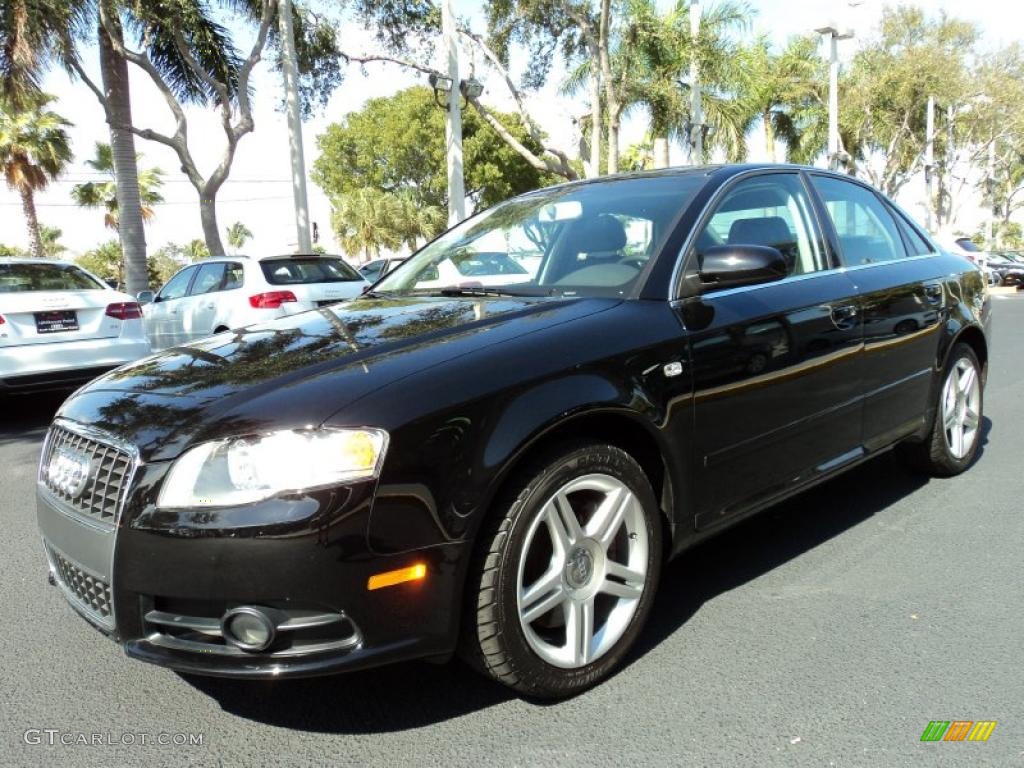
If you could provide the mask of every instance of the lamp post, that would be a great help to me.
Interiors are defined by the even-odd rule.
[[[829,42],[829,110],[828,151],[829,169],[838,170],[840,163],[840,141],[838,121],[838,82],[839,72],[838,41],[853,38],[853,32],[849,30],[841,31],[835,23],[814,30]]]
[[[278,0],[278,17],[288,120],[291,167],[297,238],[297,252],[309,254],[312,250],[312,243],[310,233],[301,117],[298,92],[298,77],[294,37],[291,0]]]
[[[466,218],[465,207],[461,107],[460,103],[461,91],[451,86],[455,83],[459,83],[459,66],[455,24],[451,0],[441,0],[443,49],[447,59],[448,88],[445,126],[449,209],[448,224],[452,226]]]

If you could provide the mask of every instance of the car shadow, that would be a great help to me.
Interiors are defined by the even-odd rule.
[[[0,445],[35,439],[42,440],[56,412],[71,391],[58,391],[35,394],[0,395]]]
[[[705,602],[754,579],[832,539],[923,487],[930,479],[907,469],[891,452],[803,494],[767,510],[701,544],[666,566],[649,623],[618,674],[663,642],[693,616]],[[246,719],[302,731],[341,734],[363,734],[396,732],[438,723],[484,709],[512,698],[515,694],[455,662],[443,666],[412,662],[325,678],[256,682],[182,675],[183,680],[217,701],[223,710]],[[981,456],[992,423],[984,420]],[[550,702],[537,701],[532,704],[546,707]]]

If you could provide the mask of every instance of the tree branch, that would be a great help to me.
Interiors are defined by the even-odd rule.
[[[552,154],[554,158],[539,157],[523,144],[483,105],[476,99],[469,99],[469,103],[474,107],[481,116],[507,144],[525,159],[530,165],[538,170],[551,172],[570,180],[574,180],[579,177],[571,167],[565,154],[557,151],[545,148],[545,152]]]

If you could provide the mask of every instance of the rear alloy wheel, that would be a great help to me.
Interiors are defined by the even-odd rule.
[[[981,378],[981,367],[971,346],[959,343],[951,352],[936,405],[932,431],[924,442],[903,446],[904,453],[916,467],[936,476],[953,476],[965,470],[974,459],[980,446],[983,411],[983,392]]]
[[[660,569],[661,528],[655,496],[643,471],[626,452],[608,445],[590,445],[557,452],[534,467],[506,498],[507,513],[484,533],[484,555],[474,576],[476,589],[467,623],[467,652],[475,665],[494,678],[522,692],[539,697],[569,696],[601,680],[615,667],[635,639],[649,611]]]

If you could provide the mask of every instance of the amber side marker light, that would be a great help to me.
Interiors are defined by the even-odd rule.
[[[419,581],[424,579],[426,575],[426,564],[419,563],[409,567],[394,570],[374,575],[368,579],[367,588],[370,591],[392,586],[411,581]]]

